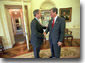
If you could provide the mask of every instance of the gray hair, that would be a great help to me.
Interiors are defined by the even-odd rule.
[[[37,9],[33,11],[34,16],[36,16],[36,14],[39,14],[39,9]]]

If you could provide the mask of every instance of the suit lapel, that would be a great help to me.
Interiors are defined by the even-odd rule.
[[[38,21],[36,18],[34,18],[38,24],[42,26]]]
[[[50,29],[52,30],[52,21],[54,19],[51,19],[50,27],[51,27]]]
[[[36,21],[37,25],[39,25],[39,27],[42,27],[42,25],[38,22],[36,18],[33,19]]]

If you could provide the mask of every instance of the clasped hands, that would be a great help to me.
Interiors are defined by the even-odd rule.
[[[46,41],[46,32],[43,33],[44,37],[43,41]]]
[[[46,39],[46,32],[43,33],[43,34]]]

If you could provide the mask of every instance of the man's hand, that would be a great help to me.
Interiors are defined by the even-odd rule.
[[[42,33],[44,34],[44,37],[46,37],[46,32]]]
[[[62,42],[59,42],[57,43],[59,47],[60,46],[62,45]]]

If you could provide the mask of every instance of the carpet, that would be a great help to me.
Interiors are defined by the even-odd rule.
[[[80,47],[62,47],[61,49],[61,53],[60,58],[80,58]],[[44,50],[40,50],[40,57],[43,58],[49,58],[51,55],[50,49],[42,49]],[[12,58],[34,58],[34,56],[33,52],[30,52],[28,53],[14,57]]]
[[[16,44],[18,42],[25,41],[26,39],[25,35],[24,37],[23,34],[17,34],[15,35],[14,36]]]

